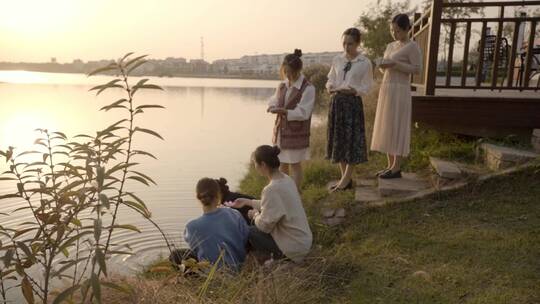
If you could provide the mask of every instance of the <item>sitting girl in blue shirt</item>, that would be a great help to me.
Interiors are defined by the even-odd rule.
[[[229,208],[219,208],[220,202],[220,190],[219,185],[216,180],[208,178],[203,178],[197,183],[196,190],[198,200],[202,203],[203,215],[189,222],[186,226],[184,233],[184,238],[190,249],[192,254],[199,261],[206,260],[213,264],[217,262],[222,251],[224,253],[221,261],[220,266],[224,265],[238,272],[245,259],[246,253],[246,245],[249,233],[249,229],[241,214],[236,210]],[[175,251],[170,257],[173,262],[178,263],[179,257],[175,257]]]

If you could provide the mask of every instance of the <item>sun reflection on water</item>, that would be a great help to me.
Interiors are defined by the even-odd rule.
[[[46,81],[46,77],[43,74],[34,72],[24,71],[3,71],[0,75],[0,82],[25,84],[30,83],[42,83]]]
[[[38,128],[48,128],[52,130],[56,130],[55,123],[39,113],[26,111],[22,111],[10,116],[6,119],[0,122],[0,149],[5,149],[9,146],[12,146],[16,148],[18,152],[31,149],[36,138],[38,138],[39,134],[36,130]]]

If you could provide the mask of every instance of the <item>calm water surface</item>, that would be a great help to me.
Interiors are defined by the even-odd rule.
[[[147,110],[138,122],[139,126],[157,131],[164,137],[164,141],[142,134],[135,137],[135,148],[148,151],[157,156],[159,160],[145,158],[139,170],[148,173],[159,185],[150,187],[137,184],[129,185],[147,204],[153,215],[153,219],[162,227],[175,246],[183,246],[182,231],[187,221],[202,213],[194,194],[195,184],[200,177],[226,177],[232,189],[236,188],[247,169],[250,153],[256,146],[270,143],[273,121],[273,116],[266,113],[266,101],[277,85],[276,81],[189,78],[151,78],[150,82],[164,87],[165,91],[154,91],[140,92],[136,98],[138,103],[160,104],[166,106],[165,110]],[[82,133],[91,134],[122,118],[124,114],[119,111],[97,111],[100,107],[124,97],[120,91],[111,91],[96,97],[94,93],[88,91],[92,86],[106,82],[111,77],[101,76],[88,78],[84,75],[0,71],[0,150],[14,145],[20,151],[31,148],[36,135],[35,128],[46,128],[52,131],[61,131],[70,136]],[[139,216],[126,210],[119,219],[120,224],[134,224],[141,228],[141,234],[121,230],[113,235],[113,243],[132,245],[134,256],[117,256],[112,258],[117,271],[131,274],[145,264],[167,253],[166,247],[157,230]],[[25,216],[19,213],[17,218],[0,216],[0,225],[9,226],[31,219],[30,213]],[[0,212],[9,212],[22,205],[21,201],[0,204]],[[11,191],[7,184],[0,182],[0,195]],[[7,170],[5,163],[0,162],[0,172]]]

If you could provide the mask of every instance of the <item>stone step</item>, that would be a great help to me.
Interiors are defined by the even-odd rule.
[[[540,156],[539,154],[529,151],[522,150],[490,144],[484,143],[481,147],[485,154],[485,160],[486,164],[490,169],[495,170],[505,169],[514,166],[525,163],[534,159]]]
[[[343,208],[339,208],[335,210],[335,217],[340,218],[344,218],[346,215],[346,210]]]
[[[335,209],[329,208],[322,208],[321,210],[321,214],[323,217],[324,218],[329,218],[333,217],[335,213]]]
[[[535,152],[540,153],[540,129],[534,129],[533,132],[531,140],[532,145],[535,151]]]
[[[430,182],[426,180],[419,178],[416,174],[412,173],[402,173],[402,178],[390,179],[379,179],[379,187],[378,185],[379,194],[384,197],[388,196],[409,195],[430,188]]]
[[[361,186],[356,188],[355,197],[355,201],[359,203],[367,203],[377,201],[379,201],[383,199],[380,194],[377,188],[375,187],[371,187]]]
[[[332,217],[330,218],[324,218],[322,222],[326,225],[332,227],[342,224],[345,220],[345,218],[343,217]]]
[[[375,179],[356,179],[355,182],[355,186],[360,187],[376,187],[377,185],[377,180]]]
[[[442,160],[434,157],[430,157],[430,162],[432,166],[440,177],[447,179],[458,179],[462,176],[462,172],[458,166],[454,163],[449,161]]]

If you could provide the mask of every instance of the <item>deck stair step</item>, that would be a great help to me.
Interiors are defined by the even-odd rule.
[[[438,176],[439,176],[446,179],[458,179],[462,177],[462,172],[460,168],[455,163],[437,158],[433,157],[430,157],[430,161],[431,165],[434,169]]]
[[[523,150],[491,144],[485,143],[481,147],[484,152],[485,162],[488,167],[493,170],[500,170],[509,168],[514,166],[523,164],[540,157],[540,154],[531,151]]]

